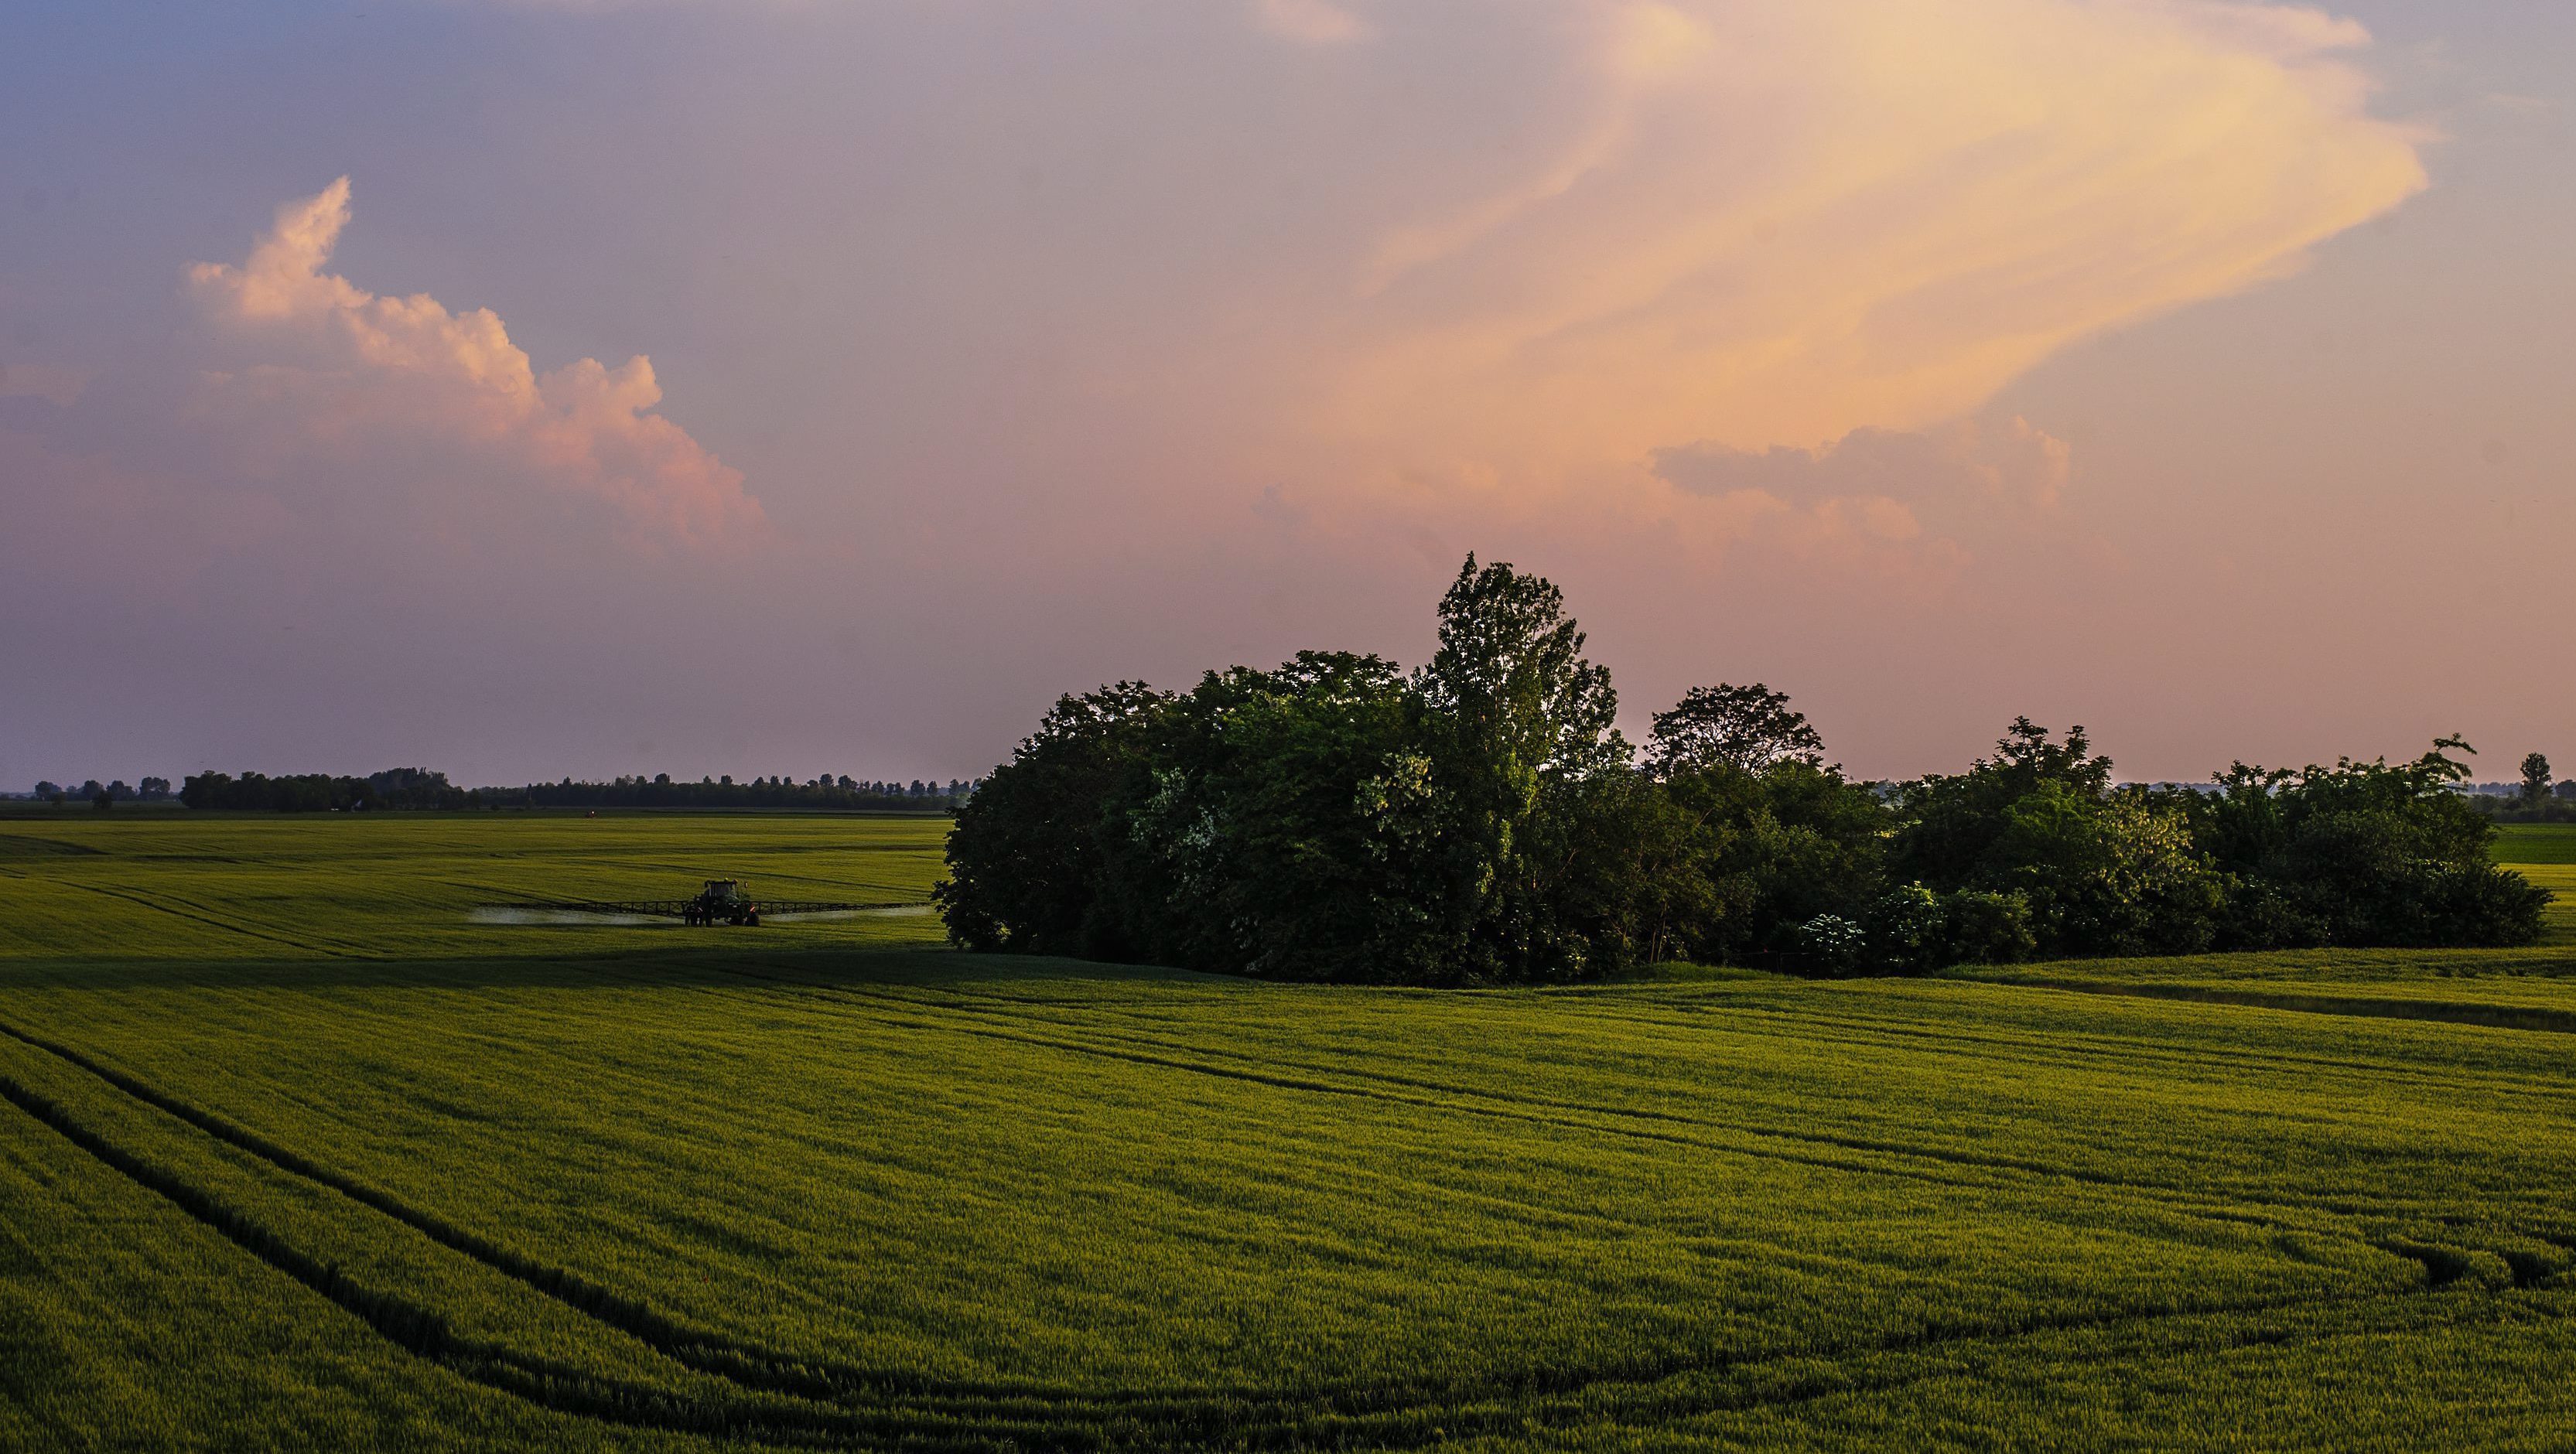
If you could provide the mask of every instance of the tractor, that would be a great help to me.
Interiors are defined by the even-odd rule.
[[[761,923],[760,907],[750,896],[746,885],[740,879],[707,880],[699,895],[682,903],[681,916],[684,924],[695,926],[718,924],[757,926]]]

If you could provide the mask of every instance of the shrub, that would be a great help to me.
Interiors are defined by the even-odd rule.
[[[1869,937],[1861,925],[1837,915],[1817,915],[1797,927],[1795,939],[1797,952],[1803,964],[1815,972],[1831,975],[1845,975],[1857,972],[1864,966],[1870,949]]]
[[[2470,771],[2447,751],[2470,751],[2459,739],[2443,739],[2412,763],[2352,762],[2291,772],[2236,765],[2218,778],[2218,790],[2186,805],[2196,840],[2237,883],[2220,930],[2229,947],[2513,945],[2536,942],[2550,894],[2490,861],[2494,824],[2453,789]]]
[[[1966,890],[1939,893],[1918,882],[1890,892],[1875,904],[1867,928],[1869,954],[1881,967],[1900,973],[1921,973],[1961,963],[2014,963],[2028,958],[2036,946],[2029,901],[2022,894]]]

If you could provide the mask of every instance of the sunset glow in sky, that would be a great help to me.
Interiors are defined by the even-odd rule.
[[[2129,777],[2200,777],[2230,761],[2412,754],[2438,732],[2465,731],[2499,779],[2533,748],[2576,766],[2576,565],[2576,7],[2530,0],[2304,7],[2229,0],[1276,0],[369,3],[361,7],[32,6],[0,17],[0,680],[0,790],[50,778],[432,766],[472,784],[626,772],[971,777],[1002,757],[1057,693],[1336,646],[1420,660],[1437,594],[1471,548],[1563,584],[1636,723],[1695,683],[1761,680],[1789,691],[1858,774],[1960,766],[2017,714],[2088,725]]]

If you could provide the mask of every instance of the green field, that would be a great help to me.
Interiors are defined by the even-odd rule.
[[[719,872],[793,898],[921,900],[938,869],[938,821],[757,816],[223,818],[134,813],[0,817],[0,1381],[0,1448],[1782,1448],[2564,1449],[2576,1442],[2576,977],[2576,922],[2535,951],[2308,954],[2031,966],[1937,979],[1810,982],[1706,971],[1585,989],[1448,992],[1303,987],[949,952],[919,912],[731,929],[505,922],[511,901],[672,896]],[[2576,831],[2517,830],[2505,855],[2576,891]]]

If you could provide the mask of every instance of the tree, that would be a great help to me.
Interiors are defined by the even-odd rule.
[[[1125,830],[1112,849],[1104,897],[1116,903],[1128,940],[1158,962],[1300,979],[1361,980],[1404,978],[1437,955],[1438,842],[1416,702],[1401,670],[1373,655],[1304,652],[1271,672],[1237,668],[1207,675],[1194,692],[1172,704],[1147,773],[1130,780],[1136,795],[1113,811]]]
[[[1108,857],[1124,826],[1111,821],[1111,807],[1150,767],[1152,738],[1173,708],[1171,695],[1131,680],[1061,699],[980,792],[958,809],[946,853],[950,877],[933,889],[950,937],[967,949],[1131,958],[1103,893]]]
[[[2236,883],[2221,935],[2221,947],[2261,949],[2331,945],[2413,947],[2518,945],[2536,941],[2550,894],[2491,860],[2494,824],[2456,789],[2472,772],[2449,751],[2474,752],[2456,737],[2439,739],[2423,757],[2393,766],[2382,760],[2290,771],[2236,765],[2218,778],[2218,792],[2188,794],[2181,805],[2192,820],[2194,839]]]
[[[65,791],[59,784],[46,780],[35,784],[34,793],[37,798],[51,804],[59,804],[65,800]]]
[[[1869,966],[1918,973],[1964,963],[2000,964],[2023,961],[2038,947],[2030,903],[2023,894],[1968,890],[1938,893],[1917,882],[1884,895],[1867,914],[1858,943],[1838,946],[1843,967]]]
[[[2521,762],[2522,798],[2526,806],[2536,808],[2542,805],[2550,792],[2552,781],[2551,765],[2543,753],[2531,752]]]
[[[1796,927],[1819,915],[1859,920],[1885,883],[1891,812],[1871,786],[1849,782],[1835,769],[1786,758],[1759,775],[1721,768],[1667,785],[1684,802],[1718,798],[1734,837],[1719,859],[1722,874],[1739,887],[1740,907],[1713,943],[1701,946],[1702,957],[1774,956],[1794,950]]]
[[[1715,687],[1693,687],[1672,710],[1655,715],[1646,751],[1649,770],[1662,779],[1723,764],[1757,774],[1784,760],[1821,766],[1824,745],[1803,714],[1788,708],[1789,697],[1758,682],[1746,687],[1721,683]]]
[[[1739,836],[1735,823],[1640,772],[1601,773],[1576,787],[1569,831],[1568,871],[1552,896],[1555,912],[1575,927],[1589,945],[1588,968],[1607,969],[1625,963],[1651,963],[1703,955],[1744,911],[1753,891],[1727,866],[1724,856]]]
[[[1555,585],[1500,562],[1479,567],[1472,553],[1438,607],[1438,645],[1431,662],[1415,674],[1446,865],[1443,913],[1451,940],[1442,974],[1462,980],[1560,978],[1583,972],[1585,951],[1578,939],[1548,912],[1548,895],[1572,864],[1572,829],[1582,784],[1605,771],[1628,769],[1633,753],[1615,729],[1616,697],[1607,670],[1583,657],[1585,638]]]
[[[2211,946],[2227,904],[2226,883],[2195,844],[2182,808],[2141,789],[2122,789],[2103,798],[2085,798],[2061,782],[2048,782],[2007,808],[2007,830],[1993,846],[1977,887],[2020,895],[2029,907],[2032,931],[2041,950],[2053,956],[2113,956],[2198,953]]]
[[[168,779],[154,776],[146,776],[139,780],[139,797],[145,801],[164,801],[172,796],[172,785]]]
[[[108,788],[93,781],[86,785],[89,799],[93,808],[100,811],[110,810],[114,807],[116,800],[115,796]]]
[[[2099,803],[2109,795],[2112,765],[2109,758],[2095,754],[2082,726],[2070,727],[2062,743],[2051,740],[2051,731],[2019,716],[1998,743],[1995,757],[1976,759],[1965,773],[1931,775],[1903,785],[1896,792],[1898,809],[1906,822],[1897,840],[1893,875],[1897,882],[1922,882],[1938,890],[1972,886],[1990,865],[1990,855],[2011,825],[2010,807],[2053,783],[2073,798]]]
[[[1903,822],[1893,845],[1896,876],[1939,894],[1966,892],[2011,896],[2025,906],[2037,953],[2045,956],[2186,953],[2206,948],[2216,936],[2227,905],[2227,884],[2193,833],[2185,805],[2144,789],[2113,789],[2111,760],[2096,753],[2080,725],[2059,740],[2026,718],[2017,718],[1991,757],[1978,759],[1965,774],[1927,776],[1898,790],[1898,809]]]

